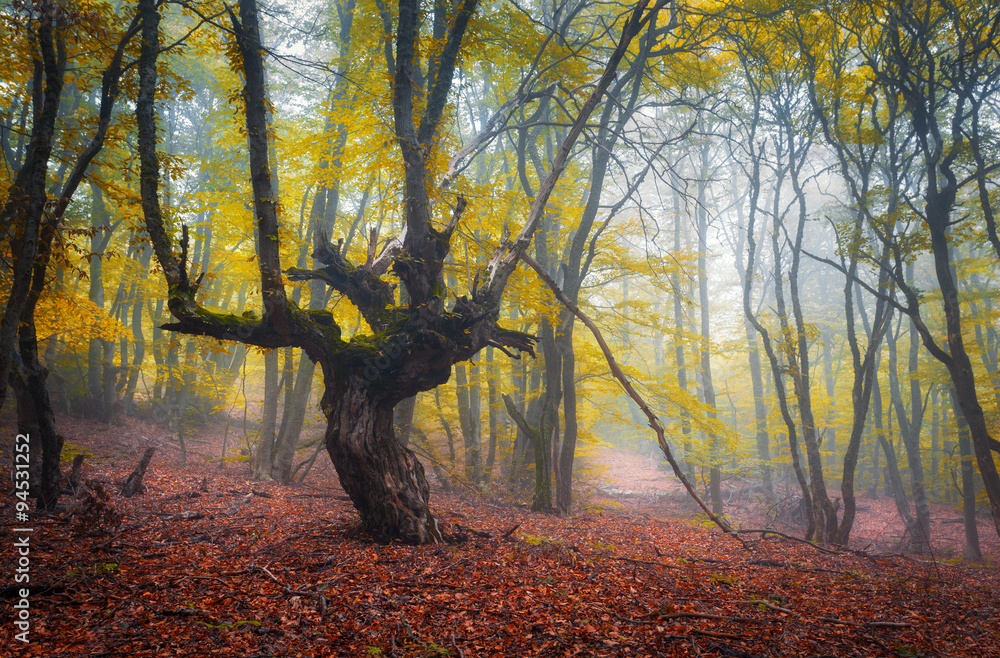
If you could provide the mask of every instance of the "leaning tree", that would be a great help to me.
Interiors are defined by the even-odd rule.
[[[267,110],[262,52],[255,0],[241,0],[229,17],[242,63],[248,151],[256,225],[262,314],[214,312],[196,299],[200,278],[189,273],[187,229],[183,229],[177,253],[158,201],[159,167],[156,150],[155,98],[160,15],[156,0],[139,0],[143,42],[139,65],[140,85],[137,112],[143,213],[150,240],[168,285],[168,306],[176,321],[163,327],[181,333],[209,336],[269,348],[299,346],[322,369],[325,388],[321,405],[328,422],[324,441],[341,483],[359,512],[365,529],[376,540],[421,544],[440,540],[440,531],[428,507],[429,490],[422,467],[413,452],[399,444],[393,429],[393,407],[400,401],[448,381],[453,364],[470,359],[489,344],[509,353],[533,352],[534,336],[500,327],[497,320],[505,287],[538,225],[548,199],[587,120],[601,100],[633,38],[643,29],[657,29],[656,20],[669,0],[641,0],[626,14],[618,44],[564,139],[515,240],[503,240],[468,292],[450,303],[442,272],[455,230],[467,202],[459,196],[447,216],[432,204],[433,162],[463,40],[479,0],[433,3],[433,21],[423,22],[419,0],[400,0],[394,38],[393,128],[403,166],[404,228],[377,256],[373,239],[365,264],[355,264],[325,236],[318,238],[314,258],[325,266],[315,270],[291,269],[284,273],[280,265],[277,203],[268,161]],[[283,273],[292,279],[319,279],[357,307],[372,331],[345,339],[330,310],[302,310],[286,294]],[[430,71],[420,71],[420,55],[432,35],[441,48],[426,64]],[[405,303],[397,303],[393,276],[405,289]],[[423,34],[422,24],[432,23],[437,34]]]

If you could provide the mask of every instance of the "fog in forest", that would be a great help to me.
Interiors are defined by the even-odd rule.
[[[726,529],[773,524],[815,542],[847,545],[856,519],[874,500],[891,499],[898,517],[888,529],[907,551],[928,551],[932,514],[964,518],[964,556],[979,556],[977,517],[1000,524],[1000,480],[993,459],[1000,403],[997,271],[999,23],[986,3],[880,1],[778,4],[765,2],[383,2],[379,0],[153,4],[66,9],[43,1],[2,7],[0,113],[4,315],[0,327],[0,370],[11,388],[5,404],[34,438],[32,493],[54,508],[68,457],[53,420],[80,415],[113,428],[137,419],[155,422],[181,457],[291,486],[318,477],[337,477],[372,538],[418,544],[438,541],[434,493],[457,491],[562,515],[637,493],[685,504],[686,513]],[[209,455],[193,438],[208,428],[224,439]]]

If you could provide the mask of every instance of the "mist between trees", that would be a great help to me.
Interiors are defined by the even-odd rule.
[[[622,393],[596,343],[520,257],[528,253],[566,296],[602,329],[625,374],[662,422],[681,469],[721,516],[727,492],[752,482],[764,503],[799,500],[803,535],[822,542],[848,544],[860,494],[893,496],[912,550],[928,550],[931,501],[963,506],[969,558],[978,556],[976,512],[991,513],[1000,530],[1000,483],[993,457],[1000,393],[995,285],[1000,246],[995,224],[1000,26],[989,3],[938,0],[792,3],[648,1],[629,6],[597,2],[283,2],[77,4],[38,0],[0,8],[3,53],[0,111],[4,315],[0,324],[0,372],[14,391],[19,425],[33,438],[33,490],[42,508],[56,505],[63,440],[55,431],[54,414],[85,414],[112,425],[129,415],[166,423],[187,457],[185,438],[199,423],[222,423],[228,440],[217,465],[288,483],[302,481],[325,450],[373,539],[421,544],[442,539],[431,509],[426,466],[441,485],[527,498],[538,512],[572,513],[577,456],[590,445],[609,444],[657,455],[660,449],[637,406]]]

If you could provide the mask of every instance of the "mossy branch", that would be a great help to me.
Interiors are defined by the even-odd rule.
[[[360,311],[374,331],[383,331],[392,319],[391,309],[394,305],[394,287],[380,277],[373,266],[355,266],[342,254],[339,246],[333,246],[324,233],[320,232],[312,257],[327,266],[316,270],[293,267],[285,270],[290,280],[320,280],[349,299]],[[383,261],[381,256],[377,262]]]

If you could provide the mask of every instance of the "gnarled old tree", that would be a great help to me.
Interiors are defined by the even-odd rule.
[[[330,310],[302,310],[286,296],[279,256],[278,213],[268,161],[263,65],[255,0],[239,1],[239,16],[230,15],[243,66],[249,158],[258,236],[257,246],[263,309],[261,318],[249,312],[239,315],[211,311],[196,300],[199,283],[188,271],[186,229],[177,255],[158,202],[159,167],[156,150],[155,97],[159,15],[156,0],[139,0],[143,20],[139,99],[137,105],[142,203],[149,236],[168,283],[170,311],[177,320],[164,328],[271,348],[300,346],[323,370],[325,389],[321,406],[328,420],[325,443],[343,486],[359,512],[364,526],[375,540],[421,544],[439,540],[440,532],[428,506],[429,489],[416,455],[397,441],[393,426],[393,407],[402,400],[446,382],[455,363],[469,359],[487,345],[532,353],[535,337],[500,327],[497,319],[506,284],[534,233],[550,195],[574,144],[608,87],[633,37],[650,24],[667,1],[642,0],[625,16],[622,35],[601,76],[565,138],[515,241],[504,240],[468,293],[446,308],[447,292],[441,270],[466,201],[458,196],[451,216],[441,220],[428,192],[436,187],[431,167],[459,53],[478,0],[433,3],[434,36],[422,34],[420,1],[399,0],[393,76],[393,126],[404,168],[404,228],[376,257],[373,239],[366,262],[357,266],[323,236],[318,242],[314,256],[326,266],[316,270],[290,269],[291,278],[321,280],[357,307],[373,332],[344,340]],[[440,47],[422,74],[419,56],[433,36]],[[404,285],[407,303],[398,305],[390,273]]]

